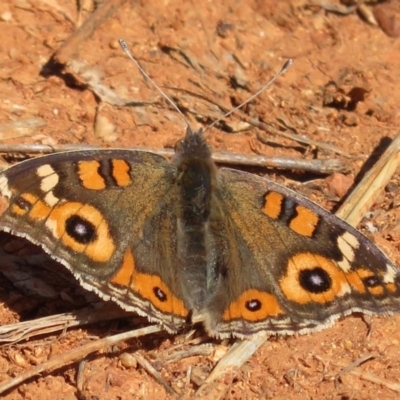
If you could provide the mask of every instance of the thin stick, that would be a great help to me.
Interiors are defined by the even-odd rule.
[[[372,383],[379,385],[384,386],[389,389],[398,393],[400,393],[400,384],[396,382],[388,381],[390,380],[380,378],[375,375],[368,372],[354,370],[354,364],[356,363],[359,365],[361,361],[357,361],[349,365],[353,368],[350,370],[347,369],[350,367],[345,367],[344,363],[336,363],[346,369],[338,374],[343,374],[343,372],[348,373],[352,375],[358,376],[359,378]],[[362,362],[366,361],[363,357]]]
[[[362,217],[370,208],[375,201],[381,191],[387,184],[396,170],[400,162],[400,130],[396,135],[392,142],[380,159],[376,163],[368,172],[342,205],[337,212],[336,215],[345,220],[353,226],[357,226]]]
[[[309,160],[286,157],[280,157],[257,155],[248,155],[225,152],[212,152],[212,160],[218,164],[224,164],[246,166],[253,166],[263,168],[279,168],[283,169],[307,171],[323,174],[330,174],[336,172],[348,172],[348,166],[340,160],[336,159],[313,159]],[[32,154],[41,153],[49,154],[49,153],[70,151],[83,150],[94,150],[101,149],[100,147],[85,145],[61,145],[57,144],[53,145],[31,144],[0,144],[0,153],[28,153]],[[141,147],[128,147],[122,149],[136,151],[151,152],[166,157],[173,157],[175,153],[172,149],[160,149]]]
[[[134,354],[134,355],[139,365],[149,373],[158,383],[162,385],[169,394],[176,395],[177,393],[162,377],[160,373],[138,352]]]
[[[86,344],[55,357],[23,373],[15,378],[10,380],[4,384],[0,385],[0,394],[2,394],[6,391],[17,386],[23,382],[46,371],[61,367],[82,359],[91,353],[95,352],[123,341],[163,331],[164,329],[157,325],[151,325],[151,326],[103,338]]]
[[[54,55],[53,59],[57,62],[63,65],[68,65],[79,53],[79,49],[82,43],[86,40],[104,23],[122,7],[126,0],[107,0],[109,1],[100,2],[97,8],[85,22],[67,39]]]
[[[0,326],[0,345],[15,343],[41,335],[47,335],[54,332],[58,332],[64,329],[70,329],[74,327],[120,318],[133,317],[138,315],[134,313],[128,313],[113,303],[109,303],[98,309],[94,309],[90,307],[83,310],[79,310],[74,312],[48,316],[30,321],[26,321]]]

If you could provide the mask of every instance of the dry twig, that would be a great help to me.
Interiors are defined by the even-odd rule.
[[[29,379],[33,377],[49,371],[72,363],[80,360],[84,358],[88,355],[107,347],[109,347],[123,341],[159,332],[163,330],[161,327],[154,325],[150,325],[150,326],[120,334],[115,335],[100,339],[86,344],[50,359],[50,360],[28,370],[15,378],[8,381],[0,386],[0,394],[2,394],[6,391],[19,385]]]
[[[348,172],[348,166],[338,159],[312,160],[304,160],[285,157],[271,157],[260,155],[247,155],[224,152],[214,152],[212,155],[213,160],[218,164],[226,164],[240,166],[247,166],[265,168],[275,168],[306,171],[322,174],[330,174],[336,172]],[[99,149],[99,147],[84,145],[61,145],[21,144],[0,144],[0,153],[13,153],[34,154],[38,153],[47,154],[58,152],[82,150],[90,150]],[[166,157],[172,158],[175,152],[171,149],[159,149],[140,147],[129,147],[128,150],[142,151],[151,152]]]

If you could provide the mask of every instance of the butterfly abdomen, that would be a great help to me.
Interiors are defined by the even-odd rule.
[[[210,148],[203,139],[201,131],[193,132],[189,130],[184,139],[178,146],[176,163],[177,169],[176,183],[177,195],[177,214],[178,218],[177,225],[178,230],[177,241],[178,255],[183,275],[184,291],[190,294],[192,301],[191,308],[198,310],[203,307],[207,296],[207,265],[209,258],[210,245],[209,241],[210,233],[209,221],[213,191],[215,184],[215,167],[212,161]]]

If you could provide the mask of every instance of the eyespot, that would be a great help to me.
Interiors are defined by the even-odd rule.
[[[153,292],[155,296],[156,296],[158,300],[162,302],[166,302],[168,299],[167,294],[162,290],[158,287],[156,285],[153,289]]]
[[[74,239],[79,243],[84,244],[88,244],[95,241],[97,239],[96,228],[92,223],[78,215],[72,215],[66,219],[65,223],[65,227],[67,234]]]
[[[351,288],[347,277],[343,271],[331,260],[323,256],[312,253],[298,253],[288,260],[286,272],[279,281],[280,287],[287,299],[300,304],[305,304],[313,302],[322,303],[332,302],[336,297],[340,297],[351,292]]]
[[[248,289],[239,296],[236,300],[232,302],[224,312],[223,316],[223,320],[229,322],[235,319],[243,319],[254,322],[265,320],[272,317],[276,317],[284,314],[284,313],[277,299],[273,294],[263,291],[255,289]]]
[[[165,282],[157,275],[142,273],[136,269],[136,265],[135,260],[131,251],[127,250],[124,256],[123,261],[119,268],[119,269],[111,280],[111,283],[119,287],[128,287],[134,297],[139,297],[138,296],[147,301],[155,308],[162,312],[187,318],[188,312],[182,300],[175,296]]]
[[[21,210],[25,211],[23,212],[28,212],[31,208],[32,207],[32,203],[20,196],[15,201],[14,205]]]
[[[322,267],[316,267],[312,269],[304,269],[299,272],[299,282],[302,287],[306,290],[312,293],[323,293],[327,291],[331,288],[332,284],[332,280],[328,273]]]
[[[370,288],[374,288],[380,286],[381,286],[382,283],[380,279],[376,276],[369,276],[362,279],[362,280],[366,287]]]
[[[115,252],[116,246],[108,223],[101,212],[92,205],[75,202],[66,202],[52,208],[50,214],[46,217],[45,224],[46,228],[52,233],[55,238],[61,241],[63,245],[78,253],[83,253],[94,262],[104,262],[109,261]]]
[[[253,299],[245,302],[245,306],[250,312],[254,312],[258,311],[262,308],[262,304],[260,300],[256,299]]]

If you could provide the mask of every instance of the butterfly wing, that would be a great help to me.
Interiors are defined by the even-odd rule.
[[[46,156],[20,163],[0,174],[0,229],[26,238],[42,247],[48,253],[67,267],[85,287],[98,293],[102,298],[114,300],[125,309],[135,311],[163,324],[168,330],[173,331],[185,320],[188,313],[187,308],[182,299],[176,265],[176,216],[172,205],[174,201],[173,181],[175,168],[162,157],[146,152],[115,150],[95,150],[71,152]]]
[[[218,174],[218,186],[213,207],[221,209],[221,214],[213,224],[216,237],[224,232],[216,263],[218,271],[226,271],[220,274],[217,287],[205,311],[208,330],[219,336],[246,336],[262,330],[270,334],[302,332],[306,333],[330,325],[338,318],[353,312],[378,313],[390,313],[400,310],[400,272],[375,245],[359,232],[332,214],[294,192],[265,179],[243,172],[222,168]]]

